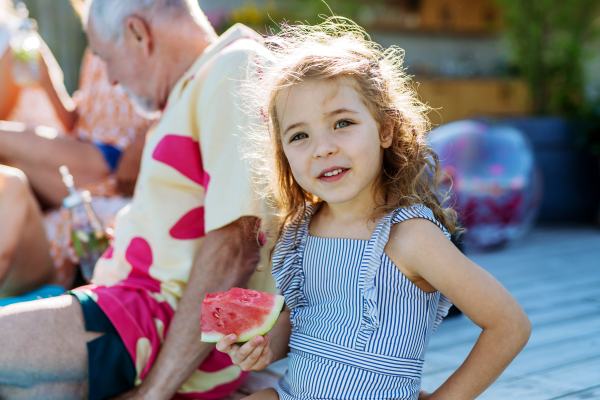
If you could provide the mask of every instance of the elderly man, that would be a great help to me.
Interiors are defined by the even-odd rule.
[[[118,216],[113,244],[97,265],[93,285],[75,291],[70,295],[0,308],[0,399],[83,399],[101,399],[123,393],[119,399],[217,399],[233,391],[245,377],[238,367],[232,366],[228,356],[199,341],[201,329],[200,305],[206,293],[247,285],[260,257],[259,247],[256,242],[257,208],[253,203],[249,178],[239,154],[240,127],[252,122],[238,108],[234,94],[249,58],[269,57],[268,52],[255,40],[253,31],[238,25],[218,38],[194,0],[93,0],[89,13],[88,36],[91,49],[107,62],[109,76],[113,84],[120,83],[148,113],[163,110],[162,118],[148,136],[132,206]],[[257,272],[250,281],[251,288],[272,289],[269,272]]]

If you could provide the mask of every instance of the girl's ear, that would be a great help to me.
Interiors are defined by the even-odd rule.
[[[392,144],[393,138],[393,125],[391,124],[386,124],[386,125],[382,127],[381,138],[381,147],[385,149],[385,148],[389,148]]]

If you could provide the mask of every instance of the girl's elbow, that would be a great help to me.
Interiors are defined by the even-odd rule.
[[[532,329],[532,325],[528,317],[524,313],[515,323],[513,336],[519,344],[521,348],[525,347],[531,335]]]

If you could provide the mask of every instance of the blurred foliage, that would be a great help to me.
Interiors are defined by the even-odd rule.
[[[225,15],[216,28],[219,33],[224,31],[236,23],[242,23],[262,33],[266,33],[271,29],[277,30],[281,22],[314,24],[322,21],[321,15],[331,16],[333,14],[353,19],[357,18],[364,7],[364,1],[356,0],[322,0],[286,0],[285,2],[272,0],[258,3],[250,0],[241,7],[233,9],[229,15]]]
[[[589,105],[586,104],[584,62],[589,54],[586,54],[586,46],[600,37],[599,17],[600,5],[599,0],[496,0],[503,10],[506,33],[514,51],[513,60],[524,79],[528,82],[532,95],[535,114],[556,114],[568,116],[578,116],[589,113]]]
[[[585,150],[600,158],[600,97],[591,101],[590,100],[580,116],[580,117],[583,122],[581,125],[581,133],[579,143]]]

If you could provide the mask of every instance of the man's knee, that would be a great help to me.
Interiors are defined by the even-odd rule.
[[[25,174],[19,169],[6,166],[0,165],[0,196],[10,196],[20,200],[25,199],[28,193],[28,180]]]
[[[19,138],[24,137],[24,135],[30,134],[30,131],[25,124],[18,122],[0,121],[0,164],[5,164],[12,165],[12,161],[15,151],[15,138]]]
[[[87,380],[87,342],[98,337],[99,333],[86,331],[81,306],[74,296],[60,296],[53,298],[16,304],[0,308],[0,370],[0,385],[11,386],[30,387],[43,382],[78,382]]]

